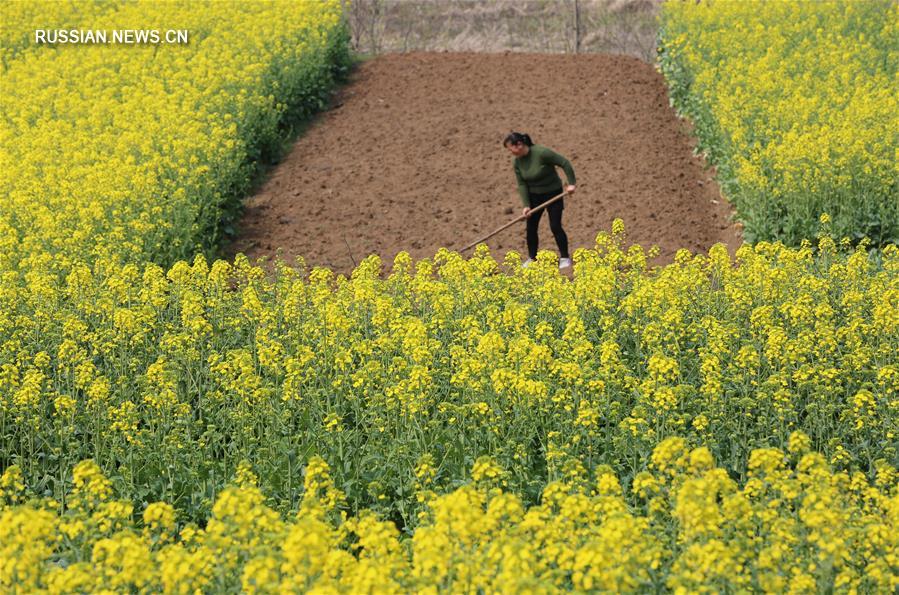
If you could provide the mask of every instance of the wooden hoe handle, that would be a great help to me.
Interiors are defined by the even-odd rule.
[[[487,235],[472,242],[459,250],[460,253],[465,251],[504,230],[517,222],[526,218],[524,214],[519,216],[493,231]],[[530,215],[546,207],[552,203],[564,197],[567,193],[563,188],[563,192],[559,194],[547,201],[536,207],[530,210]]]

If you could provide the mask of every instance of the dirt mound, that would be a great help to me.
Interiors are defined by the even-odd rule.
[[[415,53],[384,55],[360,65],[348,85],[339,91],[331,109],[319,115],[246,206],[238,239],[224,251],[227,257],[243,251],[252,260],[281,251],[287,259],[301,254],[309,265],[324,265],[347,275],[366,254],[379,253],[388,270],[397,251],[407,250],[414,259],[431,257],[440,246],[458,249],[520,214],[511,156],[500,143],[509,130],[523,131],[571,160],[579,183],[575,196],[566,199],[563,220],[571,248],[593,247],[597,231],[610,229],[613,218],[623,218],[630,242],[660,246],[662,252],[653,264],[669,262],[678,248],[704,252],[717,241],[727,244],[731,253],[741,244],[739,225],[729,222],[730,210],[700,157],[694,157],[687,124],[679,120],[669,105],[664,79],[651,66],[633,57],[600,54],[558,55],[541,54]],[[527,256],[523,221],[486,242],[498,261],[510,249]],[[557,250],[545,215],[540,222],[540,248]]]

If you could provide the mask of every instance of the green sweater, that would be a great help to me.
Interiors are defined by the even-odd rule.
[[[547,147],[537,144],[530,146],[528,154],[514,159],[514,169],[518,186],[518,190],[524,207],[530,207],[529,192],[546,193],[562,186],[561,180],[555,169],[555,166],[563,167],[569,185],[575,185],[576,183],[574,171],[569,161],[565,158]]]

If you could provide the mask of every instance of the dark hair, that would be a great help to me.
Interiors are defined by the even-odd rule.
[[[510,144],[517,144],[522,143],[529,147],[533,145],[533,143],[529,135],[523,133],[517,132],[512,132],[506,136],[503,142],[503,146]]]

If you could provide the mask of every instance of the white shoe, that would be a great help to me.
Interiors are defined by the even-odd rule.
[[[570,267],[572,266],[572,262],[571,258],[561,258],[559,262],[559,268],[561,269],[565,268]]]
[[[525,268],[529,266],[534,260],[530,258],[527,259],[527,260],[522,263],[522,267]]]

